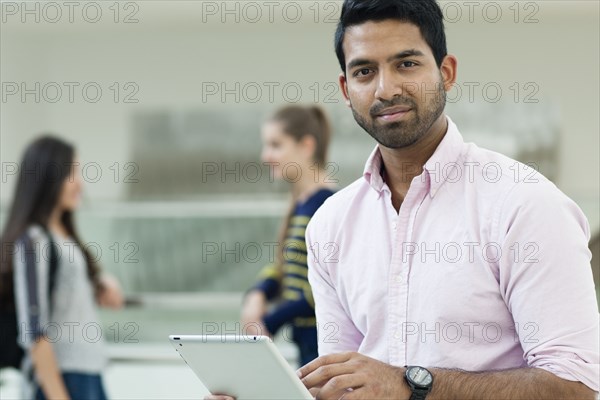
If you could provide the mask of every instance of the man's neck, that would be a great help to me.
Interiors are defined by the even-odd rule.
[[[397,212],[408,191],[413,178],[421,174],[425,163],[433,154],[445,135],[448,127],[447,117],[443,113],[431,127],[429,132],[418,142],[408,147],[396,149],[380,146],[380,149],[383,161],[383,171],[382,175],[384,180],[390,189],[392,196],[392,203]]]

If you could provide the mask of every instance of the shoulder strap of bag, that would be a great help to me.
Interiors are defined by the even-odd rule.
[[[49,231],[45,228],[45,233],[47,237],[50,248],[49,273],[48,286],[49,306],[51,310],[52,305],[51,302],[51,298],[56,282],[56,278],[58,266],[58,253],[56,248],[57,244],[53,240],[52,236]]]

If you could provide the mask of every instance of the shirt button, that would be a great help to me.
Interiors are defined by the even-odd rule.
[[[397,228],[397,222],[393,222],[393,224],[392,225],[394,230],[398,229]]]
[[[397,339],[401,339],[402,335],[401,331],[399,330],[397,330],[394,335],[395,338]]]
[[[395,279],[397,283],[398,281],[398,283],[402,282],[402,277],[399,273],[399,275],[397,275]]]

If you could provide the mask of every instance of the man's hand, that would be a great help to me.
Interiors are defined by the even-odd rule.
[[[338,399],[342,398],[346,400],[357,399],[409,399],[411,394],[410,390],[404,379],[404,368],[395,367],[355,352],[349,352],[323,356],[316,359],[298,370],[298,375],[304,384],[317,400]]]

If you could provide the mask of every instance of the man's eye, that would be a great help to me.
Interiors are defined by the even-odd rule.
[[[364,69],[357,70],[354,75],[356,76],[354,77],[360,77],[368,75],[370,71],[370,69],[366,68],[362,68]]]
[[[403,67],[408,68],[412,67],[416,65],[414,62],[410,61],[403,61],[400,65]]]

